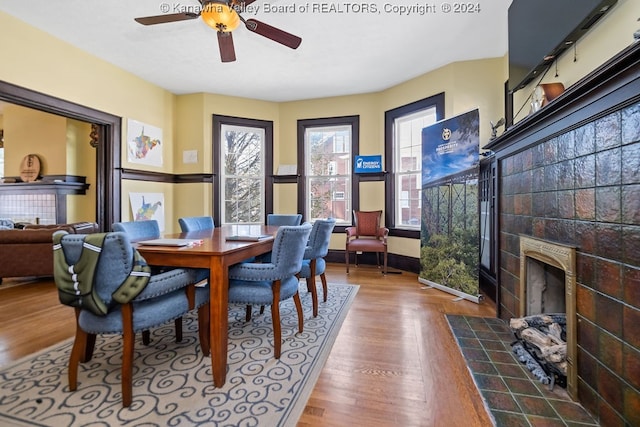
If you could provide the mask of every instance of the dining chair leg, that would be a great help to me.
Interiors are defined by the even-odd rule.
[[[83,357],[80,362],[87,362],[91,360],[93,356],[93,354],[95,347],[96,338],[96,334],[87,334],[84,352]]]
[[[247,304],[246,309],[245,321],[248,322],[251,320],[252,314],[252,306]]]
[[[317,317],[318,313],[318,299],[315,278],[313,275],[308,278],[305,279],[307,286],[312,297],[312,305],[313,317]]]
[[[142,332],[142,341],[144,345],[149,345],[151,340],[150,339],[150,332],[149,330],[145,330],[143,331]]]
[[[176,342],[178,342],[178,343],[182,341],[183,337],[182,317],[180,317],[176,319],[175,318],[174,322],[176,338]]]
[[[320,275],[323,288],[323,302],[327,302],[328,294],[328,289],[326,277],[324,272]]]
[[[281,329],[279,308],[280,292],[280,280],[273,281],[272,289],[273,297],[271,309],[272,315],[272,323],[274,334],[274,357],[279,360],[281,353]]]
[[[130,407],[132,400],[132,371],[133,361],[134,343],[135,335],[133,329],[133,308],[131,303],[127,303],[122,306],[123,327],[123,346],[121,375],[122,399],[122,403],[124,407]]]
[[[310,291],[312,296],[313,317],[317,317],[318,313],[318,300],[316,284],[315,278],[316,276],[316,259],[312,259],[310,262],[310,277],[306,279],[307,287]]]
[[[298,329],[299,333],[303,333],[303,323],[304,323],[302,306],[299,294],[297,291],[293,296],[294,301],[296,308],[298,316]]]
[[[76,334],[69,360],[68,377],[69,389],[74,392],[77,388],[77,372],[80,361],[86,352],[87,333],[81,329],[78,324],[76,327]]]

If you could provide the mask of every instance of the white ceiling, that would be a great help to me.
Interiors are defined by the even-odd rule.
[[[276,0],[256,0],[242,15],[245,19],[254,18],[299,36],[304,40],[296,51],[249,31],[242,25],[233,32],[237,62],[221,63],[215,31],[199,19],[148,26],[137,24],[133,18],[162,14],[161,5],[168,5],[171,14],[181,7],[199,6],[198,0],[18,0],[0,0],[0,10],[165,89],[176,94],[207,92],[280,102],[380,91],[452,62],[502,56],[507,52],[507,9],[512,0],[493,0],[477,3],[481,9],[472,13],[443,13],[443,7],[464,3],[444,2],[425,3],[402,1],[398,4],[377,0],[365,3]],[[400,15],[395,8],[401,5],[412,8],[430,6],[424,15],[417,10]],[[363,12],[365,5],[376,7],[377,13]],[[275,12],[274,7],[294,9],[294,12]]]

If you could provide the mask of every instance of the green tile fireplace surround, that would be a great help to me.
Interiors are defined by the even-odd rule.
[[[527,314],[522,312],[520,241],[523,235],[576,248],[575,316],[577,389],[574,398],[603,426],[640,426],[640,106],[640,43],[636,43],[572,86],[548,105],[512,127],[486,147],[495,152],[497,211],[494,224],[498,233],[495,242],[498,291],[497,316],[504,321]]]

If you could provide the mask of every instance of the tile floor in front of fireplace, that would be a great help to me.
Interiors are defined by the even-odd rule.
[[[515,338],[507,324],[502,319],[454,315],[447,315],[448,321],[474,380],[481,394],[485,404],[497,427],[517,427],[562,426],[577,427],[598,426],[597,422],[579,403],[572,401],[564,389],[557,386],[550,390],[548,385],[541,384],[511,352],[511,344]]]

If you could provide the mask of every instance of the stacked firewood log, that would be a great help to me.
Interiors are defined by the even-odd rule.
[[[540,314],[517,318],[510,319],[510,326],[513,332],[529,353],[533,356],[549,375],[560,375],[566,377],[567,371],[566,314]]]

